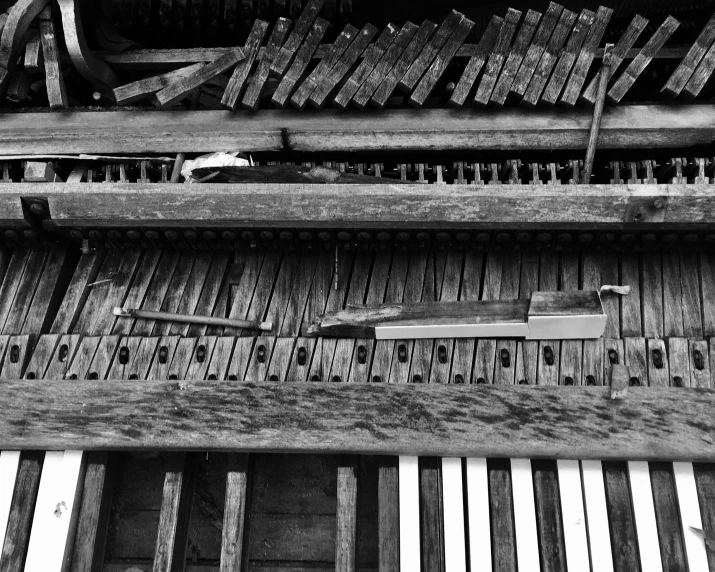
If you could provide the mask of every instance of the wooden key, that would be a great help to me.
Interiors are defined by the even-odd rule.
[[[658,546],[658,535],[649,468],[647,462],[628,462],[628,470],[633,506],[633,513],[635,517],[637,538],[639,547]],[[649,550],[639,549],[642,570],[649,570],[658,571],[663,570],[660,550]]]
[[[233,355],[227,371],[227,379],[230,381],[241,381],[245,380],[255,339],[250,337],[242,337],[236,339]]]
[[[667,387],[670,385],[669,364],[665,343],[660,339],[647,339],[648,369],[648,386],[660,386]]]
[[[3,379],[21,379],[24,372],[24,368],[29,358],[31,337],[28,335],[20,335],[16,336],[10,336],[7,342],[4,358],[2,362],[2,370],[0,376]]]
[[[419,491],[418,457],[401,456],[399,460],[399,501],[398,505],[400,510],[399,519],[399,553],[400,571],[405,572],[412,570],[419,570],[421,563],[420,536]]]
[[[20,463],[20,451],[0,451],[0,538],[5,540],[9,516],[12,503],[14,490],[18,475],[18,471]]]
[[[245,454],[229,454],[226,481],[226,488],[221,547],[221,558],[220,562],[222,570],[239,570],[243,560],[243,548],[248,528],[246,524],[247,516],[247,507],[249,503],[249,456]]]
[[[613,563],[604,480],[604,472],[600,461],[581,461],[581,467],[583,486],[583,500],[588,520],[588,536],[591,558],[591,564],[593,572],[613,572]]]
[[[554,68],[559,58],[559,55],[572,27],[576,21],[577,15],[568,9],[564,9],[561,13],[555,29],[548,42],[544,51],[524,93],[521,103],[528,107],[534,107],[539,101]]]
[[[612,103],[618,103],[620,101],[657,53],[678,27],[681,24],[674,18],[669,15],[663,23],[622,73],[609,90],[607,96]]]
[[[642,261],[642,278],[644,284],[648,284],[648,288],[643,289],[643,321],[644,333],[646,336],[659,337],[663,337],[663,287],[661,254],[643,254]]]
[[[244,52],[240,47],[236,47],[227,52],[223,55],[190,74],[175,81],[155,94],[162,107],[167,107],[175,103],[186,97],[194,90],[200,87],[216,76],[230,69],[246,58]]]
[[[329,25],[328,21],[318,18],[308,34],[307,38],[295,55],[295,58],[290,68],[283,77],[278,87],[272,97],[272,102],[281,107],[285,107],[288,100],[296,85],[301,79],[312,57]],[[290,41],[290,37],[286,44],[287,46]],[[280,49],[282,54],[285,48]]]
[[[702,308],[699,278],[697,254],[693,253],[684,253],[680,255],[680,270],[683,321],[684,331],[684,336],[692,338],[699,338],[703,337]]]
[[[341,88],[334,100],[334,104],[341,109],[346,109],[352,99],[371,74],[385,53],[395,40],[400,29],[391,23],[389,23],[372,46],[371,45],[369,50],[365,50],[363,59],[350,77]]]
[[[411,64],[403,76],[398,83],[398,86],[401,91],[408,93],[414,89],[417,83],[444,45],[445,45],[453,33],[464,19],[464,16],[458,12],[452,10]]]
[[[459,48],[466,39],[474,26],[474,22],[465,17],[462,17],[447,41],[439,51],[412,94],[409,100],[414,107],[421,108],[425,101],[444,72]]]
[[[621,318],[620,322],[623,336],[642,336],[642,325],[640,295],[640,274],[639,263],[637,255],[631,254],[624,254],[621,260],[621,285],[627,285],[631,286],[631,291],[629,295],[621,297]]]
[[[291,33],[285,43],[280,49],[273,62],[270,69],[271,75],[281,78],[285,75],[293,61],[294,56],[297,57],[297,53],[307,34],[309,37],[309,31],[313,28],[319,13],[323,6],[323,0],[310,0],[306,5]],[[295,17],[293,13],[293,6],[291,6],[291,17]]]
[[[579,97],[597,48],[604,34],[614,10],[600,6],[596,13],[595,20],[589,29],[583,44],[582,48],[578,54],[572,69],[568,82],[560,99],[558,104],[570,107],[575,105]]]
[[[539,571],[539,556],[534,492],[535,486],[535,481],[532,475],[532,462],[528,459],[511,459],[511,472],[514,512],[514,525],[516,541],[516,553],[519,571]]]
[[[248,84],[242,102],[242,107],[256,111],[258,107],[261,96],[268,78],[271,66],[275,60],[291,26],[291,21],[281,17],[276,23],[263,53],[262,57],[260,57],[254,73],[248,80]]]
[[[702,340],[689,340],[689,346],[691,381],[691,386],[705,388],[712,387],[712,383],[710,367],[710,362],[708,358],[708,345],[706,341]]]
[[[59,59],[59,54],[56,35],[53,20],[50,18],[39,20],[40,35],[43,52],[46,83],[48,98],[51,109],[62,109],[68,107],[67,95]]]
[[[358,59],[365,51],[377,31],[374,26],[367,24],[360,32],[330,71],[317,86],[309,98],[310,104],[317,108],[321,108],[332,92]],[[363,62],[367,61],[366,57]]]
[[[335,41],[327,54],[313,70],[298,88],[291,99],[291,103],[299,109],[303,109],[313,91],[325,80],[328,74],[338,62],[342,56],[358,35],[358,29],[348,23]]]
[[[647,366],[646,343],[644,338],[638,337],[629,337],[624,339],[624,353],[625,357],[624,362],[629,371],[629,386],[647,386]]]
[[[673,99],[678,96],[691,78],[715,40],[715,14],[710,19],[695,41],[686,55],[672,74],[668,80],[665,86],[661,89],[661,93]],[[698,83],[701,81],[699,77],[696,81]]]
[[[583,9],[558,60],[542,96],[541,101],[550,105],[554,105],[566,82],[570,72],[580,52],[588,34],[595,21],[596,15],[589,10]]]
[[[360,109],[364,109],[370,99],[401,56],[408,45],[418,31],[418,26],[408,21],[400,30],[394,40],[386,50],[366,79],[359,88],[355,94],[353,100],[355,105]]]
[[[114,88],[113,93],[117,104],[122,105],[128,105],[149,97],[167,86],[200,70],[206,64],[202,63],[196,63],[185,67],[148,78],[143,79]]]
[[[521,12],[510,8],[506,15],[493,49],[487,62],[485,71],[477,90],[473,103],[483,105],[487,105],[490,99],[508,52],[511,41],[521,17]]]
[[[436,24],[426,20],[412,36],[408,43],[396,60],[394,64],[374,92],[370,100],[372,104],[379,108],[385,107],[384,106],[398,84],[408,71],[410,67],[417,59],[433,34],[437,28]]]
[[[541,18],[541,13],[530,9],[525,16],[516,38],[507,58],[490,99],[492,103],[502,106],[504,103],[526,54]]]
[[[337,470],[337,499],[336,520],[335,567],[336,572],[355,572],[357,541],[357,498],[358,476],[358,461],[356,456],[347,456],[341,460]]]
[[[24,70],[32,74],[44,72],[44,65],[41,41],[39,27],[34,26],[30,28],[27,42],[25,46],[25,51],[23,63]]]
[[[574,460],[557,460],[560,502],[563,524],[565,553],[567,566],[572,570],[588,568],[590,564],[587,536],[586,515],[584,508],[584,496],[582,490],[582,481],[579,462]]]
[[[140,307],[145,300],[147,293],[153,284],[156,270],[161,267],[160,261],[162,256],[162,251],[155,249],[151,249],[146,251],[138,267],[130,288],[123,302],[125,306],[134,308]],[[115,321],[111,329],[112,333],[126,335],[132,332],[132,328],[135,324],[135,320],[129,319],[124,319]]]
[[[681,338],[668,338],[668,345],[669,373],[669,381],[668,385],[678,387],[687,387],[691,386],[690,358],[688,340]]]
[[[663,299],[664,321],[664,332],[667,337],[673,336],[680,337],[684,336],[683,313],[683,301],[681,288],[680,261],[677,253],[664,253],[662,258],[663,266]]]
[[[544,15],[534,36],[533,42],[528,47],[509,91],[517,95],[523,96],[526,90],[551,36],[559,20],[559,18],[563,10],[563,6],[551,1]]]

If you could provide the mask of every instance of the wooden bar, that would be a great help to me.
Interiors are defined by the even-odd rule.
[[[715,389],[655,388],[629,390],[624,400],[612,401],[609,388],[588,387],[564,388],[446,384],[361,384],[243,383],[136,381],[64,381],[4,380],[0,392],[7,413],[0,420],[0,448],[54,450],[76,447],[85,450],[126,450],[253,451],[257,452],[433,455],[538,458],[712,461],[715,457],[713,406],[715,402]]]
[[[259,223],[266,226],[331,227],[350,219],[352,226],[411,227],[427,224],[431,228],[485,227],[499,223],[520,227],[616,228],[654,226],[695,226],[715,223],[715,206],[710,185],[545,185],[538,187],[527,185],[486,186],[477,193],[471,185],[448,185],[435,192],[430,185],[311,185],[277,184],[271,186],[247,184],[203,184],[198,192],[189,192],[185,185],[115,183],[111,185],[61,184],[44,184],[0,185],[0,197],[40,196],[48,199],[53,219],[60,226],[158,227],[187,226],[224,227],[228,224],[243,226]],[[302,209],[296,210],[293,205],[299,203]]]
[[[461,110],[436,109],[432,110],[392,110],[371,113],[368,118],[363,113],[326,110],[315,116],[294,111],[267,110],[259,114],[233,113],[227,111],[97,112],[6,114],[0,123],[0,154],[77,154],[157,153],[234,151],[238,148],[245,152],[270,151],[345,151],[394,150],[585,149],[592,118],[591,109],[532,111],[517,109],[474,111],[467,116]],[[708,105],[679,106],[633,105],[607,109],[604,113],[598,148],[668,148],[710,144],[715,134],[715,107]]]

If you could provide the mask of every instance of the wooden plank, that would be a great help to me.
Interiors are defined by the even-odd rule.
[[[634,385],[646,386],[648,377],[647,365],[648,361],[646,353],[646,343],[644,338],[636,337],[630,337],[624,339],[625,350],[623,363],[628,366],[630,374],[630,383]]]
[[[22,274],[14,272],[14,265],[9,266],[7,275],[8,289],[4,288],[5,280],[0,294],[8,294],[7,298],[3,296],[3,308],[7,308],[7,313],[2,330],[2,334],[15,334],[20,332],[28,311],[44,267],[48,252],[46,249],[37,248],[26,251],[18,251],[18,255],[27,252]],[[15,295],[10,296],[11,292]]]
[[[614,571],[623,572],[630,570],[639,569],[638,549],[631,497],[629,489],[629,477],[626,463],[603,463],[603,480],[605,484],[607,511],[610,525]]]
[[[386,52],[397,38],[400,29],[390,22],[383,31],[371,47],[353,73],[343,85],[334,99],[334,104],[341,109],[346,109],[352,99],[361,87],[368,79]]]
[[[15,63],[14,59],[17,55],[23,41],[31,23],[42,11],[49,3],[45,0],[23,0],[14,4],[8,13],[8,17],[2,30],[2,36],[0,40],[0,66],[5,72],[2,76],[3,84],[8,71],[11,69]]]
[[[140,308],[145,299],[148,291],[154,280],[155,272],[158,266],[162,256],[162,251],[158,249],[148,249],[144,254],[138,266],[137,270],[126,297],[123,302],[127,307],[134,308]],[[129,334],[136,321],[133,319],[116,319],[111,329],[112,333],[117,334]]]
[[[715,465],[711,464],[694,464],[694,469],[697,491],[701,509],[701,514],[703,522],[703,530],[713,530],[713,525],[715,521],[715,512],[712,508],[712,499],[715,498]],[[712,570],[713,558],[715,555],[713,549],[712,544],[708,543],[706,548],[708,559]]]
[[[378,564],[382,570],[398,571],[400,566],[400,510],[399,503],[400,495],[399,488],[398,457],[380,457],[378,471],[378,534],[379,538],[378,551]]]
[[[642,335],[642,320],[640,298],[640,274],[639,261],[637,255],[631,254],[624,254],[621,258],[621,285],[627,285],[631,287],[631,293],[627,296],[621,298],[621,328],[623,336],[638,336]]]
[[[45,454],[40,451],[25,451],[21,453],[15,487],[7,523],[7,529],[0,559],[0,566],[4,570],[15,572],[22,572],[24,568],[25,558],[31,530],[32,519],[39,486],[41,473]]]
[[[113,89],[114,97],[118,105],[128,105],[144,99],[166,87],[172,83],[197,71],[203,67],[204,63],[196,63],[185,67],[158,75],[146,78],[117,87]]]
[[[44,68],[44,66],[39,27],[32,26],[29,30],[29,34],[25,49],[23,64],[23,68],[30,73],[40,73]]]
[[[242,102],[242,107],[255,111],[258,107],[267,80],[269,75],[270,69],[278,54],[291,26],[291,21],[285,18],[281,17],[277,21],[270,36],[262,58],[260,57],[254,73],[248,80],[248,84]]]
[[[613,77],[621,63],[627,56],[638,38],[648,24],[648,20],[639,15],[635,15],[633,19],[623,34],[615,45],[611,53],[611,64],[608,69],[609,80]],[[597,95],[598,73],[591,81],[581,95],[581,100],[592,105],[595,103]]]
[[[376,87],[370,99],[371,104],[379,108],[383,108],[400,81],[405,75],[411,66],[417,59],[429,40],[437,29],[437,25],[426,19],[416,32],[408,34],[412,37],[403,49],[399,50],[400,54],[396,59],[394,65],[389,68],[378,87]],[[389,49],[386,56],[390,55]]]
[[[682,296],[679,257],[677,253],[663,253],[663,299],[664,321],[664,332],[666,336],[682,337],[684,335],[683,316],[683,300]]]
[[[682,253],[680,256],[680,272],[684,337],[699,338],[704,335],[703,330],[702,314],[703,304],[701,303],[699,277],[698,264],[698,256],[694,253]]]
[[[418,82],[442,48],[448,41],[452,35],[458,28],[465,18],[462,14],[454,10],[452,10],[416,57],[398,83],[399,89],[405,93],[410,93],[416,86]]]
[[[415,35],[418,31],[418,27],[413,23],[408,21],[403,26],[398,33],[394,40],[386,50],[367,78],[359,88],[353,97],[353,101],[356,107],[360,109],[364,109],[371,98],[382,82],[401,56],[404,51]]]
[[[360,32],[327,75],[318,85],[314,91],[310,96],[309,100],[312,105],[317,108],[322,108],[327,99],[333,91],[340,83],[358,59],[364,52],[372,39],[377,32],[378,29],[368,23]],[[369,61],[367,57],[363,59],[363,63]]]
[[[54,24],[52,18],[44,19],[39,20],[40,36],[44,58],[44,66],[47,92],[49,103],[51,109],[62,109],[67,107],[68,103],[65,85],[59,60],[59,53]]]
[[[185,565],[186,551],[190,516],[195,484],[196,468],[191,455],[176,453],[167,458],[161,507],[153,568],[154,572],[181,570]]]
[[[466,463],[466,483],[468,504],[467,508],[468,528],[468,537],[466,541],[469,547],[468,558],[472,569],[476,569],[479,562],[487,570],[492,569],[492,559],[490,513],[489,474],[487,466],[487,460],[483,458],[467,458]]]
[[[691,386],[705,388],[712,387],[712,383],[710,367],[710,363],[708,357],[708,346],[706,341],[702,340],[689,340],[689,353],[691,361],[690,365],[691,377]]]
[[[521,103],[528,107],[533,107],[538,103],[550,77],[553,69],[559,58],[560,53],[572,27],[576,21],[577,17],[576,13],[565,8],[561,13],[555,29],[549,40],[543,53],[525,90]]]
[[[511,90],[520,67],[529,48],[541,18],[541,13],[533,10],[529,9],[526,14],[513,45],[506,60],[490,98],[491,102],[501,106],[505,103],[507,95]]]
[[[306,5],[291,33],[285,43],[278,52],[270,68],[271,74],[277,77],[283,77],[287,71],[302,44],[304,39],[314,24],[323,5],[323,0],[310,0]]]
[[[485,71],[477,90],[473,103],[483,105],[487,105],[492,94],[508,52],[511,41],[521,17],[521,12],[510,8],[507,12],[492,51],[487,62]]]
[[[222,97],[221,104],[231,110],[235,110],[246,86],[247,79],[257,58],[261,43],[268,29],[268,23],[261,20],[255,20],[247,38],[243,49],[246,59],[238,64],[235,68]]]
[[[421,457],[419,461],[419,484],[420,546],[419,552],[423,568],[440,572],[445,572],[444,551],[444,541],[442,496],[441,492],[442,486],[441,459],[434,457]]]
[[[613,103],[618,103],[638,78],[650,62],[653,57],[660,49],[675,31],[680,24],[674,17],[668,16],[651,38],[648,40],[639,53],[631,62],[611,87],[607,94],[608,100]]]
[[[668,338],[669,371],[670,375],[669,384],[678,387],[689,387],[691,384],[690,361],[689,355],[688,340],[681,338]]]
[[[645,336],[652,337],[663,337],[663,295],[662,262],[660,254],[647,253],[643,255],[641,268],[643,283],[649,286],[643,289],[643,331]]]
[[[27,380],[8,380],[0,390],[9,410],[2,422],[3,449],[63,449],[72,444],[85,450],[106,448],[159,449],[173,446],[178,440],[187,443],[188,431],[194,432],[190,444],[198,450],[264,450],[363,453],[370,452],[484,456],[498,453],[512,457],[559,456],[572,458],[706,460],[714,454],[706,436],[713,423],[707,412],[713,398],[712,389],[701,389],[694,393],[680,388],[659,388],[629,392],[626,402],[633,425],[619,424],[624,404],[612,404],[606,389],[582,387],[576,392],[559,389],[499,386],[481,387],[452,384],[386,384],[366,386],[362,384],[284,384],[277,393],[274,386],[233,384],[126,381],[119,384],[91,381],[81,384],[54,380],[50,383]],[[649,423],[651,440],[645,448],[635,436],[648,412],[676,398],[682,406],[663,413],[662,424]],[[406,420],[405,416],[422,402],[431,404],[428,409],[433,419],[441,419],[439,435]],[[517,430],[504,431],[499,415],[510,408],[525,423]],[[152,408],[155,421],[150,440],[142,440],[142,414]],[[392,399],[394,404],[407,395],[404,405],[394,407],[394,414],[386,418],[379,406],[380,399]],[[450,407],[462,412],[459,430],[452,430],[452,417],[439,415]],[[219,406],[223,410],[221,427],[207,421]],[[380,428],[380,436],[372,437],[360,428],[367,423]],[[572,410],[575,406],[581,413],[578,421],[584,428],[574,432]],[[332,428],[327,438],[325,430],[314,433],[315,424]],[[596,423],[601,430],[588,437],[590,423]],[[543,436],[540,423],[547,423],[552,431]],[[86,405],[80,413],[73,404],[79,400]],[[16,420],[26,419],[23,429],[17,429]],[[177,420],[176,410],[188,412]],[[166,427],[160,434],[156,429],[159,423]],[[282,424],[275,423],[274,416],[281,416]],[[364,400],[371,400],[372,407],[365,407]]]
[[[30,343],[31,339],[29,335],[24,335],[20,336],[10,336],[7,342],[7,347],[4,360],[2,364],[2,371],[0,375],[3,379],[21,379],[26,364],[29,359],[31,351]]]
[[[273,103],[284,108],[296,85],[302,78],[313,54],[318,46],[330,23],[319,17],[310,30],[305,41],[298,50],[290,68],[282,78],[271,99]],[[285,47],[285,45],[279,54],[279,58]],[[287,46],[290,41],[290,37],[286,44]]]
[[[226,490],[222,532],[220,568],[221,572],[232,572],[240,570],[243,557],[243,550],[246,539],[246,528],[244,524],[246,519],[248,488],[248,454],[229,454],[228,468],[226,476]]]
[[[336,522],[335,557],[335,572],[354,572],[356,568],[357,534],[357,500],[358,478],[358,462],[357,457],[350,456],[342,460],[337,469],[337,499]]]
[[[316,116],[268,110],[260,114],[239,117],[227,111],[162,112],[160,120],[151,113],[126,111],[119,125],[113,112],[80,112],[58,119],[56,114],[24,114],[21,120],[9,113],[0,126],[0,153],[14,154],[69,153],[130,153],[153,152],[158,148],[170,152],[230,151],[238,146],[246,152],[287,150],[298,151],[328,150],[332,152],[391,148],[409,150],[438,148],[449,150],[528,148],[582,149],[586,146],[592,118],[590,110],[577,110],[556,114],[546,111],[535,113],[519,109],[504,109],[474,116],[465,124],[461,112],[447,109],[416,110],[399,109],[372,116],[368,121],[362,114],[327,111]],[[712,138],[713,111],[707,106],[684,106],[630,105],[605,109],[600,134],[600,148],[678,147],[709,143]],[[57,187],[46,184],[33,193],[28,186],[22,196],[44,195]],[[16,188],[1,186],[0,191],[18,193]],[[112,129],[114,138],[106,138],[107,129]],[[350,139],[343,136],[344,132],[355,133]]]
[[[662,563],[664,570],[687,569],[686,557],[683,537],[685,532],[680,521],[678,505],[679,500],[676,492],[673,471],[673,464],[657,462],[648,464],[650,472],[654,508]]]
[[[661,93],[671,98],[677,97],[688,82],[708,50],[715,40],[715,16],[712,16],[699,35],[694,43],[678,66],[669,78],[665,86],[661,89]]]
[[[20,461],[20,451],[2,451],[0,454],[0,538],[5,539],[10,511],[17,478]]]
[[[547,104],[551,105],[555,104],[568,78],[574,64],[582,51],[583,45],[596,19],[596,14],[589,10],[583,9],[555,66],[548,83],[545,88],[542,97],[540,101]]]
[[[348,23],[338,36],[327,54],[318,64],[308,76],[302,81],[293,94],[290,101],[293,106],[299,109],[304,109],[310,96],[319,84],[323,82],[326,76],[338,62],[346,50],[351,44],[359,33],[358,29]]]
[[[203,66],[198,70],[175,81],[156,93],[156,97],[163,108],[179,102],[179,101],[190,94],[194,90],[200,87],[218,75],[226,71],[245,59],[245,55],[243,51],[240,47],[236,47],[217,59]]]
[[[694,72],[688,81],[682,93],[686,99],[693,99],[697,97],[710,78],[715,67],[715,47],[711,46]]]
[[[708,253],[701,253],[698,258],[700,267],[699,280],[701,292],[703,319],[703,335],[708,336],[715,335],[715,255]]]
[[[535,70],[546,48],[548,42],[557,24],[564,7],[554,2],[550,2],[535,34],[533,41],[528,47],[510,89],[515,95],[523,96],[529,84]]]

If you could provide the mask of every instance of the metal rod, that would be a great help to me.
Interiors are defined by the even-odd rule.
[[[157,311],[130,308],[114,307],[113,314],[120,317],[128,317],[138,319],[144,319],[162,321],[171,321],[183,323],[189,323],[213,326],[221,326],[264,331],[270,332],[272,329],[272,323],[246,320],[205,316],[188,315]]]
[[[612,59],[612,54],[613,44],[606,44],[604,52],[603,63],[599,71],[599,79],[597,95],[595,103],[587,150],[582,179],[582,183],[586,184],[590,183],[598,138],[610,73],[609,72]]]

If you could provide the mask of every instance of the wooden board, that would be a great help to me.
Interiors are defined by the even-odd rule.
[[[715,204],[710,200],[711,190],[708,185],[562,185],[486,187],[476,194],[470,185],[448,185],[437,194],[426,185],[409,184],[392,187],[388,185],[352,185],[348,194],[342,185],[241,185],[203,184],[200,192],[187,192],[184,186],[156,183],[149,186],[122,183],[90,186],[65,183],[61,187],[43,183],[43,189],[59,226],[116,226],[215,227],[260,225],[273,226],[326,226],[332,228],[349,219],[354,226],[413,227],[427,225],[431,228],[490,227],[500,223],[527,227],[568,226],[593,230],[594,226],[618,228],[633,227],[633,213],[662,213],[649,221],[647,215],[638,224],[638,229],[650,225],[669,225],[673,227],[712,224],[715,220]],[[658,200],[667,202],[667,209],[656,209],[653,205]],[[296,201],[301,203],[300,212],[292,206]]]
[[[71,446],[83,449],[164,449],[213,450],[297,451],[465,456],[546,457],[593,459],[629,459],[710,460],[715,458],[712,411],[715,391],[708,389],[658,388],[629,392],[626,400],[612,402],[608,389],[583,387],[570,391],[565,388],[439,384],[234,384],[127,381],[116,383],[100,381],[75,382],[22,380],[3,383],[0,393],[8,411],[0,422],[2,449],[65,449]],[[155,422],[146,436],[143,421],[150,412]],[[641,431],[643,422],[649,424],[647,439]],[[632,423],[622,424],[623,415],[628,415]],[[513,418],[521,420],[518,428],[513,427]],[[76,407],[77,401],[86,405],[79,412]],[[390,412],[387,416],[380,403],[384,403]],[[668,406],[676,399],[681,407]]]
[[[286,150],[301,151],[341,151],[382,149],[386,146],[396,150],[439,149],[585,149],[593,116],[590,110],[573,110],[557,113],[507,109],[471,114],[467,123],[459,110],[432,109],[428,111],[412,110],[393,110],[372,114],[368,118],[363,114],[328,110],[316,116],[270,109],[255,115],[236,114],[226,111],[167,112],[161,114],[132,111],[122,112],[122,121],[117,121],[117,112],[77,112],[68,116],[42,113],[8,115],[0,125],[0,154],[38,154],[184,152],[232,151],[238,148],[245,152]],[[711,143],[715,111],[708,106],[681,106],[633,105],[605,109],[600,132],[599,149],[690,146]],[[110,130],[114,137],[105,137]]]

